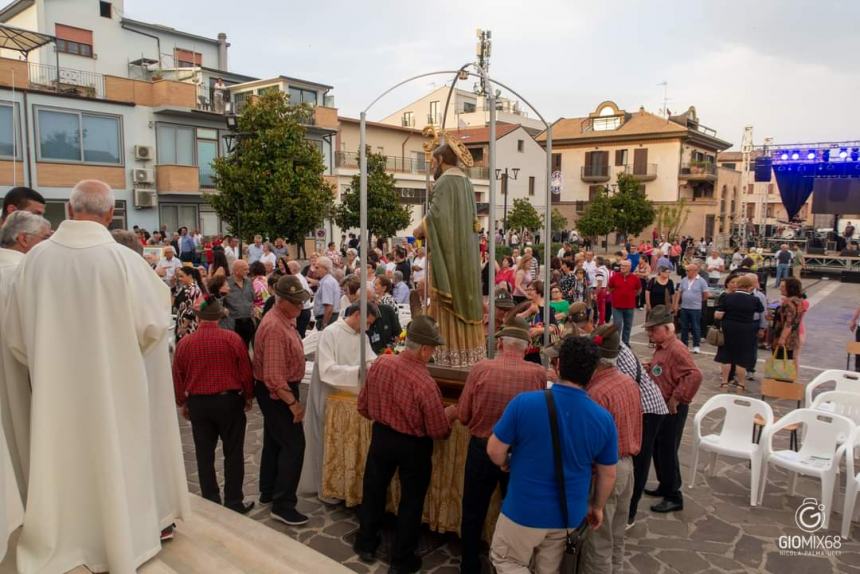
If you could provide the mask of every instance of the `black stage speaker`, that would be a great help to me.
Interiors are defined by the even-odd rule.
[[[772,174],[772,159],[769,157],[759,157],[755,159],[754,174],[755,172],[755,182],[770,182]]]
[[[860,272],[856,271],[843,271],[841,274],[841,281],[844,283],[860,283]]]
[[[823,255],[826,253],[825,248],[821,247],[808,247],[806,253],[809,255]]]

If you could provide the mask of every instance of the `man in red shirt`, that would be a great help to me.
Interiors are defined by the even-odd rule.
[[[612,274],[607,285],[612,298],[612,315],[613,323],[621,332],[621,338],[625,344],[629,346],[630,335],[633,323],[637,295],[641,289],[641,283],[638,277],[631,273],[631,263],[628,258],[620,262],[620,272]]]
[[[471,436],[466,461],[462,508],[461,538],[462,544],[460,574],[481,573],[480,553],[482,533],[491,498],[498,484],[504,499],[510,475],[490,460],[487,454],[487,441],[510,400],[520,392],[546,389],[546,370],[539,365],[525,360],[524,355],[530,341],[528,323],[523,318],[513,316],[497,334],[498,350],[495,358],[482,360],[471,368],[458,403],[447,408],[469,429]]]
[[[634,470],[632,457],[640,452],[642,437],[642,410],[639,387],[631,377],[618,370],[615,363],[620,351],[620,339],[618,327],[608,324],[596,328],[591,335],[592,340],[599,346],[600,361],[586,389],[589,396],[612,415],[618,434],[618,462],[616,466],[616,481],[604,509],[604,520],[600,527],[586,538],[582,556],[584,572],[619,572],[623,571],[624,549],[624,537],[634,485]]]
[[[305,408],[299,401],[299,385],[305,373],[304,349],[296,327],[296,319],[301,313],[304,303],[310,296],[295,275],[280,277],[274,288],[276,303],[263,318],[257,330],[254,343],[253,373],[255,381],[255,394],[264,417],[264,432],[260,468],[260,503],[272,502],[271,518],[292,526],[305,524],[309,518],[296,510],[297,498],[296,494],[304,458],[305,440],[302,423]]]
[[[450,434],[451,426],[443,405],[441,391],[425,367],[436,347],[444,343],[435,321],[427,315],[421,315],[412,320],[407,328],[406,349],[398,355],[381,355],[368,370],[365,384],[358,397],[358,409],[362,416],[373,421],[372,436],[364,472],[362,504],[359,511],[360,529],[353,548],[364,562],[373,562],[385,511],[388,487],[395,471],[399,471],[401,494],[397,514],[397,527],[392,549],[391,572],[418,572],[422,561],[415,553],[417,546],[425,497],[430,482],[432,469],[433,439],[444,439]]]
[[[702,382],[702,372],[696,365],[687,347],[675,335],[673,315],[666,306],[660,305],[653,308],[646,319],[645,326],[650,338],[657,346],[651,362],[644,365],[659,388],[666,402],[669,412],[661,424],[654,445],[654,465],[659,484],[656,490],[644,489],[647,495],[664,497],[661,502],[651,507],[652,511],[662,513],[683,510],[682,485],[678,453],[689,407]]]
[[[224,505],[244,515],[254,507],[253,503],[245,504],[242,486],[244,478],[244,441],[246,426],[245,411],[249,410],[253,393],[251,363],[242,339],[232,331],[219,328],[218,323],[223,317],[223,309],[218,299],[208,296],[195,313],[199,320],[198,330],[180,340],[174,356],[173,374],[176,403],[182,410],[182,415],[191,422],[200,485],[203,497],[220,505],[221,499],[214,466],[216,445],[220,436],[223,445],[225,482]]]

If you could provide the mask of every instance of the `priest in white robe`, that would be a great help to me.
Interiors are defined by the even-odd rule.
[[[32,391],[29,482],[24,523],[17,550],[17,568],[22,573],[66,572],[82,565],[95,572],[130,573],[161,550],[160,531],[190,513],[178,426],[173,403],[167,349],[170,310],[168,289],[141,257],[114,241],[107,228],[113,217],[114,195],[107,184],[92,180],[78,183],[69,199],[69,220],[63,222],[51,238],[32,249],[21,263],[13,282],[2,326],[4,341],[15,358],[29,368]]]
[[[354,303],[347,308],[342,319],[328,326],[320,335],[316,352],[314,367],[309,387],[304,423],[306,443],[305,454],[299,491],[305,493],[316,493],[325,502],[322,492],[322,472],[324,457],[325,411],[328,396],[334,391],[346,391],[356,395],[360,392],[359,382],[360,348],[362,341],[366,346],[366,359],[369,364],[377,357],[371,348],[366,334],[360,333],[360,304]],[[378,314],[377,306],[369,302],[367,312],[368,326],[374,322]]]
[[[9,535],[23,523],[23,506],[26,495],[29,437],[30,388],[27,369],[9,355],[9,351],[2,342],[4,332],[0,328],[0,423],[0,505],[0,561],[5,556]],[[43,217],[24,210],[16,210],[9,215],[0,229],[0,326],[2,324],[11,283],[19,265],[28,251],[37,244],[50,236],[51,230],[50,222]]]

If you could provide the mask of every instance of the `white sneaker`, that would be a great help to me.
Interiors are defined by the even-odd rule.
[[[700,347],[696,346],[694,346],[692,350],[692,351],[694,354],[698,354],[702,351],[700,351]]]

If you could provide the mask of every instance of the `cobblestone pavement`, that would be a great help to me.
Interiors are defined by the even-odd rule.
[[[719,371],[713,360],[713,348],[705,344],[696,359],[705,374],[704,383],[691,408],[680,453],[684,480],[685,506],[683,511],[666,515],[652,513],[648,508],[655,500],[643,496],[636,525],[626,533],[625,571],[646,573],[697,572],[771,572],[780,574],[834,572],[860,573],[860,543],[843,540],[839,553],[828,556],[782,556],[778,544],[779,536],[804,534],[795,524],[794,513],[804,497],[821,497],[818,481],[802,477],[798,479],[796,496],[788,495],[788,475],[777,469],[771,469],[763,505],[756,508],[749,507],[749,468],[744,462],[720,459],[714,477],[705,476],[701,463],[694,488],[687,489],[693,418],[696,410],[709,398],[718,392]],[[801,355],[801,380],[808,381],[824,368],[844,368],[849,319],[860,298],[860,286],[828,281],[805,281],[812,306],[807,321],[807,344]],[[298,509],[310,516],[310,523],[300,528],[287,527],[269,519],[269,507],[255,508],[249,516],[296,539],[359,572],[386,572],[388,565],[380,561],[370,567],[358,561],[351,549],[349,541],[358,524],[354,509],[326,506],[315,499],[302,498]],[[455,535],[427,534],[423,540],[430,552],[424,556],[424,571],[445,574],[458,572],[459,542]],[[247,500],[256,500],[262,425],[260,412],[256,405],[250,413],[245,447],[246,465],[245,491]],[[199,489],[190,424],[180,418],[184,452],[190,489],[198,494]],[[634,350],[644,358],[650,354],[645,333],[635,327],[632,341]],[[842,514],[837,511],[831,514],[829,535],[837,535],[841,526]],[[840,485],[833,508],[841,509],[843,498]],[[777,416],[785,413],[792,405],[774,405]],[[758,384],[753,382],[747,387],[749,396],[757,396]],[[855,523],[852,535],[860,539],[860,524]],[[641,324],[644,315],[637,311],[636,324]],[[776,290],[770,288],[770,298],[776,297]],[[844,473],[840,473],[838,481],[844,484]]]

